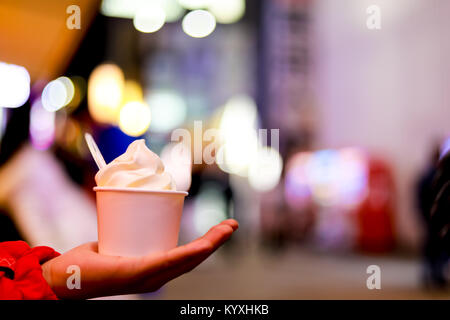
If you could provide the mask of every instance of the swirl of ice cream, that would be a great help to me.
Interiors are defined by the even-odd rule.
[[[171,175],[164,170],[164,165],[160,158],[147,147],[144,140],[140,139],[132,142],[128,147],[125,153],[115,159],[97,172],[95,179],[98,186],[109,187],[121,187],[140,188],[150,190],[177,190]]]

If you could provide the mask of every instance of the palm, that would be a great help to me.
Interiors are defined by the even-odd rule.
[[[236,220],[229,219],[213,227],[203,236],[188,244],[178,247],[166,252],[156,253],[141,257],[116,257],[99,255],[96,242],[87,243],[73,249],[43,264],[43,274],[50,286],[59,298],[89,298],[112,295],[138,293],[142,293],[156,290],[169,281],[193,269],[225,242],[238,227]],[[66,282],[69,276],[66,269],[73,264],[79,267],[81,272],[81,289],[68,289]]]

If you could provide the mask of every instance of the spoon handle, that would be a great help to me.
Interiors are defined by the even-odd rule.
[[[99,169],[101,169],[106,166],[106,163],[100,151],[91,134],[87,133],[85,133],[85,139],[87,143],[90,152]]]

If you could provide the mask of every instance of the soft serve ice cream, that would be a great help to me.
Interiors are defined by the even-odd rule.
[[[177,191],[171,175],[165,169],[162,160],[146,146],[144,140],[136,140],[129,145],[126,152],[101,168],[95,177],[98,186],[94,188],[96,193],[98,232],[98,252],[103,255],[118,256],[144,256],[154,252],[166,251],[176,247],[178,242],[178,237],[184,202],[187,192]]]
[[[98,187],[104,187],[137,188],[149,190],[177,190],[171,175],[165,171],[163,163],[160,158],[147,147],[144,140],[140,139],[133,142],[129,145],[125,153],[118,157],[97,172],[95,179]]]

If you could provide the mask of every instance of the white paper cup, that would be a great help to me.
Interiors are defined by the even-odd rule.
[[[97,204],[98,249],[100,254],[116,256],[142,256],[154,252],[169,250],[177,246],[180,224],[184,201],[187,192],[177,191],[151,191],[134,188],[95,187]]]

